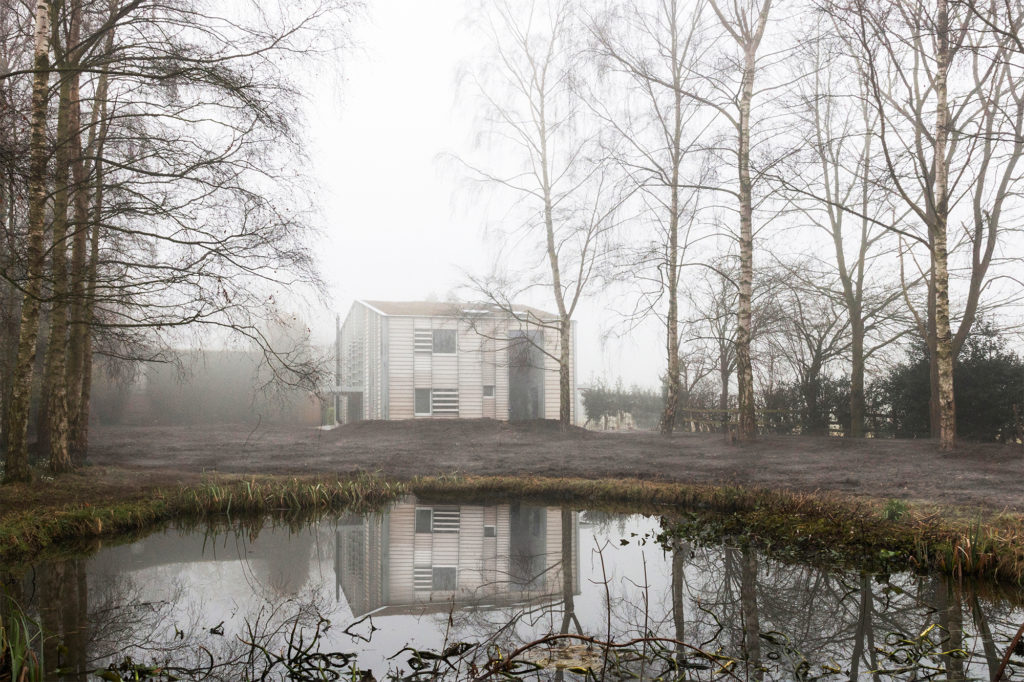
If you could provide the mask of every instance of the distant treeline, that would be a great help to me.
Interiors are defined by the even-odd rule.
[[[1024,442],[1024,360],[990,327],[984,326],[965,343],[954,369],[959,437],[977,441]],[[824,375],[813,382],[791,381],[757,392],[759,431],[780,434],[846,435],[850,427],[849,377]],[[930,382],[928,354],[922,343],[912,347],[904,360],[884,372],[867,387],[866,433],[877,437],[930,438]],[[618,426],[627,414],[637,429],[658,429],[664,408],[665,392],[648,388],[613,386],[600,381],[582,391],[588,423],[603,427],[612,418]],[[734,400],[723,410],[719,396],[707,382],[700,382],[695,389],[681,396],[674,429],[685,431],[722,431],[735,425],[737,411]]]

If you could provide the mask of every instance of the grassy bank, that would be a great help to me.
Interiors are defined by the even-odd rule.
[[[131,534],[154,529],[171,521],[198,520],[208,517],[230,515],[248,516],[284,512],[314,513],[336,510],[362,511],[379,508],[407,493],[404,484],[365,474],[342,478],[308,477],[300,478],[264,477],[249,479],[209,479],[191,485],[153,489],[121,496],[108,493],[106,499],[70,502],[60,506],[38,504],[22,509],[7,511],[0,516],[0,561],[7,564],[28,560],[51,547],[67,543],[81,543]]]
[[[33,487],[0,490],[0,564],[27,562],[46,553],[90,551],[86,543],[151,531],[171,522],[201,522],[228,517],[255,518],[265,514],[290,513],[303,520],[319,513],[374,510],[411,492],[427,502],[488,503],[526,499],[541,504],[663,516],[666,541],[678,536],[714,543],[726,539],[753,543],[776,556],[883,571],[917,569],[1024,585],[1024,520],[1021,516],[818,493],[809,494],[762,488],[608,479],[438,476],[399,481],[366,474],[343,477],[266,477],[250,478],[208,477],[183,485],[128,488],[117,471],[107,471]],[[36,659],[38,626],[0,601],[0,679],[41,679],[42,662]],[[26,501],[18,508],[12,502],[20,496]]]
[[[440,477],[415,479],[409,490],[427,499],[456,498],[465,502],[531,498],[548,503],[560,502],[579,507],[600,507],[664,515],[669,533],[711,541],[727,537],[748,540],[775,553],[801,559],[860,566],[876,570],[912,570],[933,571],[1024,585],[1024,519],[1019,515],[911,505],[895,500],[873,500],[828,493],[801,493],[752,487],[697,485],[630,480],[606,480],[503,477]]]
[[[86,485],[78,494],[45,502],[43,496],[31,500],[19,510],[6,503],[0,517],[0,563],[26,562],[49,548],[148,531],[168,522],[285,512],[310,513],[378,508],[411,491],[428,500],[486,503],[523,498],[554,504],[663,515],[670,533],[710,541],[731,537],[750,541],[777,554],[883,570],[920,569],[1024,585],[1024,522],[1020,515],[912,505],[892,500],[874,500],[827,493],[801,493],[763,488],[625,480],[531,477],[483,477],[439,476],[400,482],[365,473],[347,477],[310,477],[206,478],[184,485],[128,491],[122,481],[98,492]]]

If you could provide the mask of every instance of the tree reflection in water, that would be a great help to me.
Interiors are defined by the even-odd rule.
[[[794,679],[993,679],[1022,616],[1015,597],[938,576],[878,576],[772,560],[742,543],[709,546],[671,537],[658,545],[658,521],[525,504],[431,505],[410,498],[381,515],[324,520],[298,528],[269,522],[202,533],[168,532],[102,551],[93,557],[47,561],[27,570],[0,572],[6,598],[0,601],[0,622],[11,627],[17,607],[43,633],[31,645],[53,680],[117,679],[292,680],[369,679],[596,678],[789,680]],[[1005,679],[1024,675],[1024,660],[1013,657]]]

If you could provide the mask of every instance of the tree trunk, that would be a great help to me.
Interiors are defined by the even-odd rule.
[[[93,194],[93,211],[89,224],[90,253],[83,290],[84,304],[81,313],[82,323],[80,384],[71,388],[79,392],[78,405],[71,422],[70,448],[74,465],[83,465],[87,457],[91,402],[92,356],[92,325],[94,319],[99,257],[99,244],[104,202],[104,169],[103,158],[109,122],[107,116],[108,73],[104,70],[100,75],[96,93],[96,107],[99,113],[93,120],[96,127]],[[105,54],[112,54],[114,33],[112,28],[106,35]],[[111,12],[116,6],[116,0],[111,0]]]
[[[575,612],[574,595],[576,586],[575,581],[574,561],[579,560],[575,555],[575,538],[573,530],[573,511],[565,507],[561,511],[561,556],[563,615],[560,634],[569,634],[571,624],[575,624],[578,634],[583,632]]]
[[[85,317],[86,260],[89,232],[89,192],[82,149],[81,118],[81,106],[79,88],[78,60],[77,55],[73,63],[71,102],[71,116],[70,161],[72,176],[72,201],[74,216],[72,224],[72,253],[70,279],[71,289],[70,312],[70,334],[68,350],[67,379],[67,404],[69,424],[69,452],[73,466],[80,464],[84,453],[78,451],[81,413],[83,365],[85,346],[85,339],[89,332],[88,323]],[[71,22],[73,39],[69,39],[69,44],[76,45],[81,18],[81,0],[71,0]]]
[[[674,91],[671,149],[672,162],[669,210],[669,239],[666,265],[668,304],[666,331],[667,371],[667,393],[661,425],[661,434],[668,435],[674,431],[681,387],[680,372],[678,319],[679,227],[679,167],[682,160],[681,140],[682,136],[682,86],[679,75],[676,24],[676,16],[674,8],[671,15],[672,41],[671,53]]]
[[[55,157],[55,186],[52,231],[51,267],[52,287],[52,303],[48,339],[45,357],[42,400],[46,403],[45,416],[38,425],[43,455],[48,455],[51,473],[62,473],[72,469],[68,446],[68,406],[67,367],[69,289],[67,259],[67,240],[69,193],[69,170],[71,139],[71,115],[72,67],[66,58],[61,62],[59,71],[61,78],[59,92],[57,133]],[[67,42],[72,43],[71,33]]]
[[[680,666],[684,663],[686,656],[686,650],[681,643],[685,641],[685,611],[684,590],[685,564],[689,554],[689,546],[682,540],[677,538],[672,541],[671,576],[672,611],[674,629],[674,638],[678,641],[676,645],[676,661]]]
[[[953,361],[948,282],[947,226],[949,209],[947,191],[948,178],[947,145],[949,134],[949,119],[947,81],[950,59],[948,7],[946,0],[938,0],[936,37],[938,43],[935,81],[936,109],[934,161],[934,209],[932,262],[935,293],[936,370],[940,444],[942,449],[949,450],[955,448],[956,424],[953,379]]]
[[[863,321],[859,314],[851,316],[851,367],[850,390],[850,421],[848,437],[855,438],[863,438],[865,434],[865,396],[864,387],[865,371],[864,348],[864,334]]]
[[[731,373],[729,366],[728,350],[724,343],[720,339],[719,358],[719,368],[720,384],[719,407],[723,431],[727,436],[729,432],[729,381]]]
[[[757,557],[755,551],[745,547],[742,551],[741,580],[741,588],[740,592],[744,634],[744,646],[750,679],[763,680],[764,674],[761,665],[760,630],[759,615],[757,600]]]
[[[571,388],[570,374],[571,370],[571,320],[563,317],[560,326],[559,382],[560,386],[560,402],[559,419],[562,426],[566,427],[572,424],[572,404],[573,398]]]
[[[49,3],[45,0],[37,0],[35,14],[34,49],[34,68],[31,121],[29,181],[28,236],[27,257],[28,263],[19,334],[17,362],[12,383],[10,403],[7,410],[10,431],[6,456],[4,482],[29,481],[31,476],[28,464],[27,438],[30,396],[39,323],[39,297],[41,290],[44,260],[44,230],[47,158],[46,140],[47,106],[49,74],[48,40],[49,36]]]
[[[739,107],[739,138],[738,153],[740,226],[739,245],[740,267],[736,343],[736,367],[738,383],[738,401],[739,413],[737,438],[744,442],[756,439],[756,421],[752,364],[750,352],[751,336],[751,309],[753,270],[753,243],[751,181],[750,174],[750,113],[755,71],[755,48],[748,46],[745,50]]]

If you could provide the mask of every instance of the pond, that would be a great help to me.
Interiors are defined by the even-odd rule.
[[[874,575],[847,569],[828,569],[771,558],[739,542],[720,544],[665,537],[659,518],[573,510],[527,502],[486,505],[424,503],[410,496],[381,513],[325,518],[306,524],[269,521],[224,523],[215,528],[161,531],[134,542],[104,548],[88,558],[53,560],[17,572],[0,570],[6,594],[0,612],[7,628],[27,632],[53,679],[332,680],[525,678],[530,679],[980,679],[992,680],[1024,616],[1015,598],[938,576]],[[1012,656],[1003,679],[1024,678],[1024,658]]]

